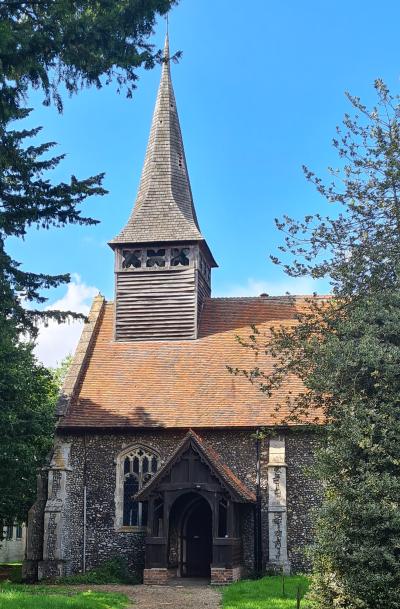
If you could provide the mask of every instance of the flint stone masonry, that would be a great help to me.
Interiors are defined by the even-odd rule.
[[[323,429],[313,432],[294,432],[286,435],[287,491],[287,517],[288,539],[288,558],[292,571],[305,572],[311,570],[311,563],[307,553],[307,549],[313,541],[315,513],[321,502],[321,485],[312,473],[313,457],[321,441]]]
[[[83,567],[83,497],[84,473],[86,469],[87,501],[86,555],[86,568],[90,569],[115,556],[122,556],[126,558],[133,572],[142,578],[144,565],[144,542],[145,532],[126,527],[119,527],[115,519],[116,456],[128,446],[143,445],[154,448],[160,455],[163,463],[168,459],[185,435],[185,431],[151,431],[143,430],[135,433],[70,435],[57,438],[57,456],[53,457],[48,474],[48,499],[44,508],[44,499],[40,499],[45,527],[42,561],[38,545],[30,549],[30,570],[34,578],[35,564],[39,559],[38,578],[61,573],[70,574],[81,572]],[[303,553],[304,544],[311,541],[312,519],[308,508],[317,505],[317,485],[308,479],[302,467],[312,463],[311,446],[316,445],[317,439],[310,433],[286,432],[285,439],[288,468],[287,484],[288,506],[287,538],[288,560],[292,571],[302,570],[308,565]],[[255,443],[251,430],[206,430],[201,435],[250,490],[255,490],[255,469],[256,462]],[[251,573],[254,566],[254,513],[252,505],[242,505],[241,510],[241,534],[243,546],[243,573]],[[264,440],[261,455],[262,522],[264,563],[269,563],[268,546],[268,483],[266,474],[269,470],[269,459],[268,440]],[[35,507],[34,519],[39,522],[38,506]]]

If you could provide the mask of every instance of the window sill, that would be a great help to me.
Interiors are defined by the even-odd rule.
[[[116,530],[117,533],[146,533],[148,529],[147,528],[146,526],[122,526],[117,529]]]

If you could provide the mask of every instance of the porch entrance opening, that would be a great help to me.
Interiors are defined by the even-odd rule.
[[[178,572],[181,577],[194,577],[209,578],[211,574],[212,552],[212,510],[207,500],[203,497],[195,493],[187,493],[179,498],[172,507],[171,513],[172,521],[175,521],[176,527],[171,528],[172,536],[174,528],[177,533],[179,567]],[[170,544],[174,542],[170,538]]]

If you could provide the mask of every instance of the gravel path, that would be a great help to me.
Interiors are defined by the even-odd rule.
[[[136,586],[136,592],[133,596],[135,603],[134,605],[135,609],[168,609],[218,609],[220,606],[220,595],[219,591],[209,585],[203,584],[204,585],[186,583],[188,584],[182,585],[156,586]]]
[[[182,584],[180,579],[180,583],[172,583],[167,586],[160,586],[156,585],[148,586],[141,585],[133,586],[114,585],[76,586],[73,588],[100,590],[115,592],[120,592],[127,595],[133,602],[129,609],[219,609],[221,596],[219,590],[205,583],[192,582],[189,580]]]

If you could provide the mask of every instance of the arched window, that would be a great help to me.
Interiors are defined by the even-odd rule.
[[[121,454],[117,460],[116,515],[116,522],[117,528],[124,527],[143,527],[147,526],[147,502],[143,503],[134,501],[133,497],[151,478],[156,472],[159,466],[160,460],[159,456],[149,448],[140,446],[132,449],[126,449]]]

